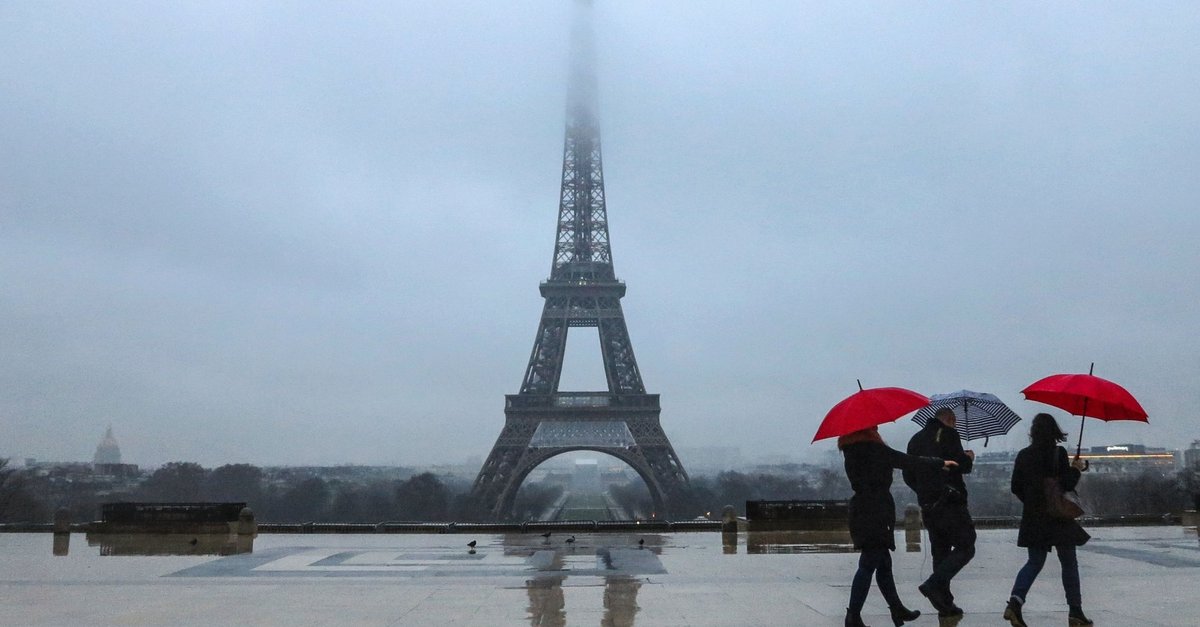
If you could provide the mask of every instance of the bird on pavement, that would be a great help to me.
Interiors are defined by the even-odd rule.
[[[476,547],[477,541],[473,540],[467,543],[468,547],[472,548],[472,549]]]
[[[639,539],[638,542],[639,548],[641,548],[644,546],[645,542],[645,540],[643,539]]]
[[[564,541],[568,544],[572,544],[575,542],[575,538],[573,535]]]

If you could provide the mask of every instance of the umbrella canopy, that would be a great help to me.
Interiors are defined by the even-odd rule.
[[[860,390],[837,404],[826,414],[812,442],[832,437],[837,437],[896,420],[905,415],[929,404],[930,399],[916,392],[902,388],[890,387],[863,389],[859,383]]]
[[[957,429],[961,439],[968,441],[982,438],[986,439],[994,436],[1006,434],[1021,418],[997,397],[991,394],[962,390],[953,393],[933,395],[929,405],[919,410],[913,417],[913,421],[923,427],[929,422],[940,409],[947,408],[954,411],[957,421]]]
[[[1056,374],[1044,378],[1030,385],[1022,391],[1027,399],[1051,405],[1067,411],[1071,414],[1096,418],[1107,421],[1116,420],[1148,421],[1148,415],[1138,402],[1126,389],[1115,383],[1090,374]]]
[[[1059,374],[1048,376],[1033,383],[1022,391],[1027,399],[1054,406],[1081,417],[1081,424],[1076,456],[1080,455],[1082,443],[1083,418],[1092,417],[1107,421],[1126,420],[1148,422],[1148,415],[1135,398],[1123,387],[1113,382],[1093,375],[1094,363],[1087,374]]]

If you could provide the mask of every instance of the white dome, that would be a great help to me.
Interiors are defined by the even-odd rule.
[[[104,437],[97,446],[93,461],[93,465],[108,464],[121,464],[121,455],[119,446],[113,435],[111,426],[109,426]]]

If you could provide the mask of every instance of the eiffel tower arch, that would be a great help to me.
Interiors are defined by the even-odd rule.
[[[507,518],[511,513],[517,490],[531,471],[546,460],[566,452],[586,450],[608,454],[628,464],[647,485],[657,514],[676,515],[688,492],[688,476],[660,424],[659,395],[646,393],[636,362],[621,305],[627,287],[615,277],[610,249],[599,130],[595,113],[595,74],[592,67],[590,27],[586,20],[587,2],[579,2],[572,40],[573,48],[558,218],[553,261],[549,279],[539,284],[544,306],[530,358],[519,393],[505,396],[505,425],[473,484],[472,497],[496,518]],[[592,392],[562,392],[559,386],[568,331],[580,327],[597,327],[608,390]]]

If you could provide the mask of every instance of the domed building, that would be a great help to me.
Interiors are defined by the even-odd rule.
[[[95,452],[93,460],[93,466],[112,465],[117,465],[121,464],[121,455],[119,446],[113,435],[113,431],[111,425],[107,429],[105,435],[98,445]]]

